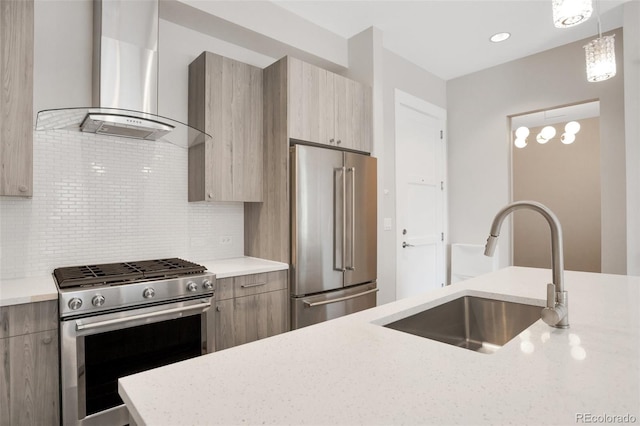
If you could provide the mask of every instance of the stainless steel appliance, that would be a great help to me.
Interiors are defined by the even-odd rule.
[[[159,0],[116,1],[112,0],[93,0],[93,78],[92,105],[87,107],[51,109],[40,111],[37,116],[36,130],[68,129],[103,135],[149,140],[161,140],[184,148],[210,140],[211,136],[176,120],[158,115],[159,4]]]
[[[298,328],[376,306],[377,236],[377,163],[375,158],[366,155],[303,145],[295,145],[290,148],[292,178],[291,183],[291,251],[292,255],[291,280],[292,297],[291,301],[292,329]]]
[[[129,414],[118,395],[117,378],[212,352],[214,348],[214,315],[209,311],[214,296],[215,276],[202,266],[178,258],[120,263],[69,267],[55,269],[53,274],[59,291],[62,417],[63,425],[124,425],[129,423]]]

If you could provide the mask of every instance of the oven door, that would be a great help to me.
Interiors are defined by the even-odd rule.
[[[214,315],[210,314],[211,298],[201,298],[92,316],[63,319],[60,326],[62,409],[62,425],[126,425],[129,421],[128,412],[118,394],[118,378],[212,352],[214,347]]]

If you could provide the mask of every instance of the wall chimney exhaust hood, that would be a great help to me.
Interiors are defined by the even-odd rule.
[[[93,71],[93,107],[51,109],[40,111],[37,116],[36,130],[76,130],[96,134],[166,142],[185,148],[205,142],[212,137],[182,122],[157,115],[158,91],[158,37],[159,7],[158,0],[94,0]]]

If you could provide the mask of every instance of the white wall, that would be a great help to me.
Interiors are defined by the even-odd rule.
[[[49,275],[55,267],[75,265],[170,257],[181,257],[195,262],[243,255],[243,203],[187,203],[187,150],[165,143],[91,135],[75,131],[34,132],[34,196],[30,199],[0,197],[0,244],[2,248],[0,263],[0,279]],[[219,244],[221,236],[232,236],[232,243],[228,245]]]
[[[625,34],[624,54],[625,114],[626,148],[627,196],[627,274],[640,276],[640,126],[640,1],[624,3],[624,22],[623,26]]]
[[[34,116],[39,110],[57,108],[90,106],[92,99],[92,71],[93,11],[92,2],[87,0],[75,1],[35,0],[34,15]]]
[[[493,215],[510,200],[510,168],[508,116],[516,114],[600,98],[601,112],[602,228],[602,271],[610,273],[626,273],[626,209],[624,111],[624,77],[622,57],[622,31],[616,30],[616,57],[618,64],[618,75],[614,78],[600,83],[590,83],[586,81],[583,45],[591,39],[576,42],[462,77],[447,82],[449,142],[449,202],[451,242],[484,244]],[[509,225],[504,223],[499,250],[502,266],[509,265],[511,236]]]

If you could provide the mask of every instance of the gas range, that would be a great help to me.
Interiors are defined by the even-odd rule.
[[[204,266],[176,258],[140,261],[67,267],[55,269],[53,275],[59,292],[60,372],[62,403],[62,424],[78,426],[104,424],[121,426],[129,423],[129,413],[118,394],[118,378],[210,353],[215,349],[215,315],[212,309],[215,287],[215,274],[206,271]]]
[[[59,293],[60,314],[61,318],[87,315],[107,311],[126,309],[131,309],[135,307],[201,297],[213,297],[215,274],[206,271],[206,267],[178,258],[170,258],[129,262],[75,266],[55,269],[53,274]]]

